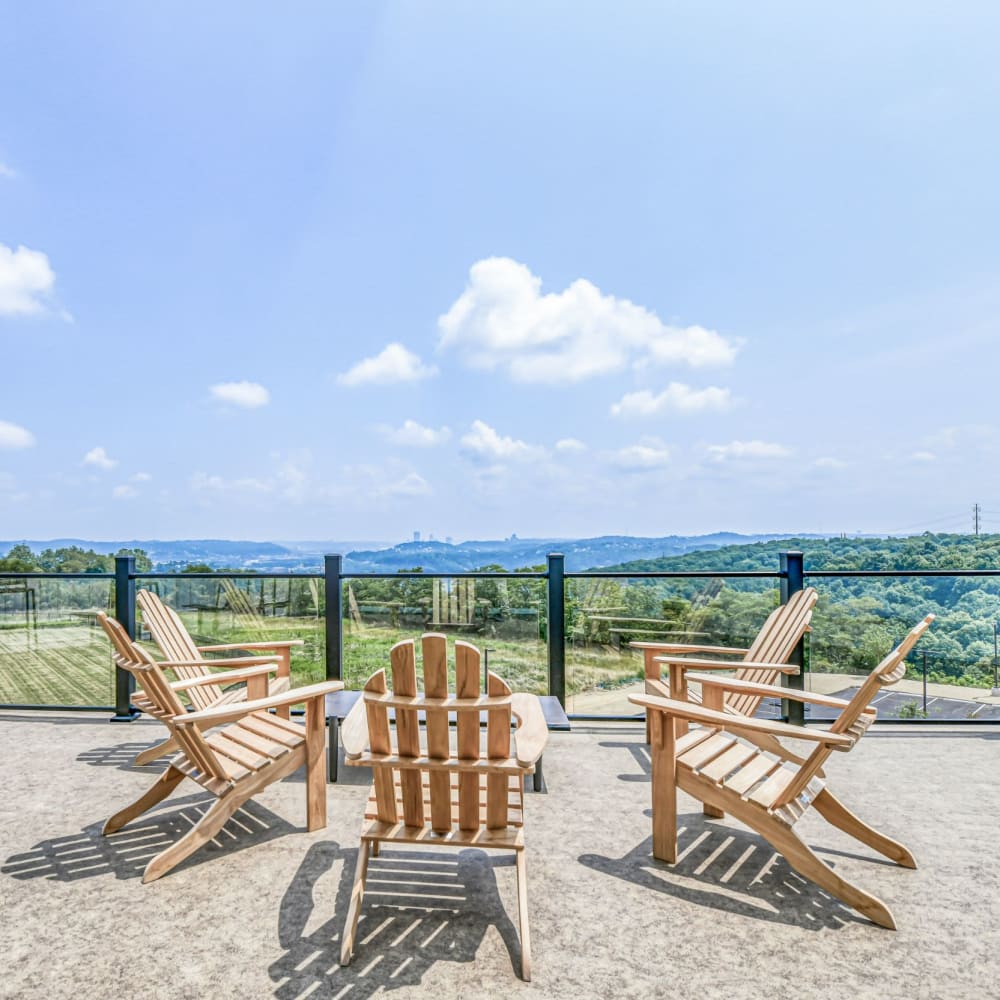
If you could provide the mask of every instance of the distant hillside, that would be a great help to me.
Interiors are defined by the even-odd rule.
[[[377,551],[352,551],[345,557],[345,572],[387,572],[420,567],[426,572],[440,573],[469,571],[486,566],[496,565],[509,570],[544,564],[549,553],[560,552],[566,556],[566,570],[575,571],[602,568],[629,560],[655,561],[688,553],[717,549],[723,546],[738,546],[784,537],[776,534],[740,535],[728,531],[699,536],[666,536],[660,537],[604,536],[587,539],[520,539],[515,536],[505,540],[471,541],[455,544],[432,541],[405,543]]]

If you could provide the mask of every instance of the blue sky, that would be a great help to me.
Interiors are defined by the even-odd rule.
[[[1000,9],[994,4],[846,3],[831,11],[797,3],[299,3],[71,4],[5,4],[0,52],[0,537],[139,537],[350,538],[566,536],[744,531],[889,532],[972,529],[972,503],[982,503],[984,529],[1000,531],[1000,421],[997,416],[1000,309]]]

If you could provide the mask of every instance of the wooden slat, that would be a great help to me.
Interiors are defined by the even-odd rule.
[[[716,732],[708,739],[701,742],[683,754],[678,756],[678,763],[696,770],[728,749],[736,742],[734,737],[722,732]]]
[[[206,743],[218,753],[223,755],[250,771],[255,771],[271,762],[271,758],[248,748],[229,738],[227,732],[224,730],[205,737]]]
[[[393,646],[390,658],[393,692],[404,697],[414,697],[417,693],[415,655],[415,646],[413,641]],[[420,772],[405,771],[401,773],[402,795],[402,806],[404,822],[407,826],[421,826],[424,821]],[[401,757],[421,757],[417,711],[401,708],[396,711],[396,733],[398,752]]]
[[[511,725],[511,710],[509,702],[487,712],[487,758],[493,760],[510,757]],[[488,828],[495,829],[508,826],[508,778],[503,775],[490,775],[487,779],[487,815],[486,820]],[[499,698],[511,695],[511,689],[503,680],[490,671],[487,680],[487,695]]]
[[[700,774],[712,780],[721,782],[727,775],[749,762],[757,753],[757,748],[738,742],[699,770]]]
[[[391,748],[388,711],[384,706],[366,702],[365,706],[368,724],[370,746],[373,755],[391,755]],[[379,766],[374,769],[373,779],[379,806],[379,821],[393,824],[397,822],[397,813],[393,786],[394,780],[391,766]],[[381,669],[369,679],[363,690],[382,694],[387,690],[385,672]],[[406,642],[395,645],[390,655],[401,645],[407,645]],[[409,643],[412,647],[412,639]]]
[[[288,752],[289,748],[285,745],[262,737],[247,729],[241,723],[237,723],[225,728],[225,733],[228,738],[272,759],[279,757]]]
[[[447,640],[443,634],[427,633],[422,638],[422,654],[425,698],[446,698],[448,694],[447,655]],[[447,832],[452,827],[452,813],[450,805],[450,786],[448,773],[432,772],[429,779],[431,819],[432,828],[439,833]],[[430,758],[444,760],[450,756],[448,719],[445,712],[432,710],[426,713],[426,727],[427,753]]]
[[[480,656],[477,648],[458,639],[455,644],[456,670],[456,697],[469,698],[478,696],[480,680]],[[474,775],[460,774],[459,779],[460,821],[459,825],[461,830],[471,830],[479,827],[479,784]],[[466,761],[479,758],[479,721],[475,716],[463,713],[457,717],[457,750],[459,759]]]
[[[756,758],[751,760],[737,772],[726,779],[724,783],[725,787],[739,794],[743,795],[769,773],[779,766],[779,762],[761,753]]]
[[[290,748],[294,748],[300,745],[303,739],[303,734],[300,729],[298,733],[290,733],[277,724],[280,720],[276,716],[263,713],[254,713],[240,720],[240,725],[243,729],[269,740],[279,743]]]
[[[750,793],[747,798],[765,808],[770,808],[794,780],[799,772],[788,767],[783,766],[770,774],[762,784]]]

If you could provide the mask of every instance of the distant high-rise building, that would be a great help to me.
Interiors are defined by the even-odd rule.
[[[445,538],[446,543],[450,545],[453,544],[453,540],[452,536],[446,536],[446,540]]]
[[[418,529],[413,532],[413,542],[421,542],[421,533]]]

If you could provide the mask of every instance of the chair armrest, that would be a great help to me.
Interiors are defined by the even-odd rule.
[[[548,739],[548,729],[538,696],[524,693],[511,694],[511,711],[518,719],[520,724],[515,731],[514,737],[515,755],[518,764],[525,767],[533,766],[542,754]]]
[[[734,692],[786,699],[841,709],[849,704],[848,700],[801,691],[776,685],[760,684],[727,677],[717,677],[693,673],[688,675],[688,680],[701,683],[703,687],[717,687]]]
[[[201,652],[219,652],[237,649],[252,650],[274,649],[304,646],[305,642],[303,639],[290,639],[292,640],[261,641],[221,644],[196,647]]]
[[[209,659],[183,660],[160,660],[155,662],[157,666],[163,668],[190,667],[204,667],[232,669],[265,664],[277,667],[281,661],[280,657],[274,656],[256,656],[254,657],[240,657],[215,660]]]
[[[266,675],[274,673],[276,669],[274,665],[248,667],[230,672],[224,675],[214,674],[206,676],[172,682],[170,686],[176,691],[183,691],[195,687],[211,685],[216,685],[222,682],[228,683],[232,681],[243,680],[262,675]]]
[[[327,694],[343,689],[344,685],[342,681],[327,681],[290,690],[282,694],[269,696],[261,699],[250,700],[231,706],[207,709],[174,717],[171,722],[181,725],[195,725],[200,728],[217,726],[243,718],[248,714],[322,698]]]
[[[678,718],[682,718],[701,724],[739,732],[767,733],[777,736],[826,744],[835,747],[851,748],[856,741],[852,737],[823,730],[794,726],[752,717],[747,717],[719,712],[686,702],[646,695],[630,695],[629,702],[646,708],[661,711]]]
[[[672,656],[657,656],[655,660],[668,666],[676,666],[685,671],[690,669],[709,670],[760,669],[772,670],[791,675],[798,675],[800,668],[794,664],[760,661],[727,661],[698,658],[688,658]]]
[[[369,744],[368,726],[364,695],[362,695],[353,706],[341,724],[340,732],[346,758],[357,758],[368,748]]]
[[[698,644],[670,643],[661,643],[649,641],[632,641],[627,644],[631,648],[646,650],[657,650],[667,653],[695,653],[699,652],[712,653],[723,655],[744,655],[750,651],[746,648],[717,646]]]

